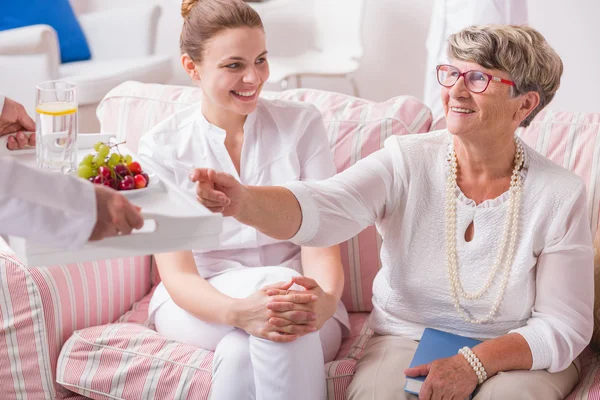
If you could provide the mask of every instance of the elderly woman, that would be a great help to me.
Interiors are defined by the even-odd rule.
[[[563,66],[559,57],[538,32],[528,26],[471,26],[449,38],[449,65],[437,66],[448,130],[386,139],[384,148],[328,180],[309,183],[294,182],[284,187],[245,187],[227,174],[210,170],[195,170],[192,174],[200,201],[212,210],[229,215],[273,237],[309,246],[329,246],[347,239],[374,223],[383,238],[381,253],[382,267],[374,281],[373,310],[369,322],[375,333],[368,342],[347,395],[352,399],[384,399],[415,398],[403,392],[404,376],[427,375],[419,399],[464,399],[474,392],[475,399],[562,399],[572,390],[580,375],[575,359],[588,343],[592,334],[593,276],[592,240],[586,208],[586,186],[577,176],[545,159],[515,136],[516,128],[528,125],[535,115],[549,103],[558,89]],[[473,338],[486,339],[468,354],[458,354],[417,368],[407,369],[426,326]],[[293,293],[275,296],[270,308],[277,312],[304,306],[293,304]],[[295,325],[276,317],[272,321],[293,333]],[[466,358],[478,360],[483,368],[475,370]]]

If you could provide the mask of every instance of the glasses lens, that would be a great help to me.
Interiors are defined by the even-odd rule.
[[[471,91],[477,93],[481,93],[488,87],[489,79],[487,75],[481,72],[477,71],[469,71],[465,76],[465,82],[467,89]]]
[[[457,80],[459,75],[459,71],[455,68],[451,66],[447,65],[442,65],[438,67],[437,75],[438,81],[442,86],[449,87],[453,86]]]

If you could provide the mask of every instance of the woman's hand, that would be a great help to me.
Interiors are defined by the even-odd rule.
[[[20,131],[12,135],[8,136],[7,141],[7,148],[10,150],[16,150],[25,148],[29,146],[35,147],[36,143],[36,138],[35,133]]]
[[[234,311],[234,326],[244,330],[251,335],[276,342],[283,343],[294,341],[299,336],[316,331],[314,326],[300,324],[298,325],[292,325],[284,330],[277,326],[269,323],[271,311],[266,307],[272,298],[267,293],[268,290],[278,290],[285,291],[292,285],[292,281],[287,283],[280,283],[267,286],[248,297],[238,301]],[[297,304],[306,305],[315,302],[316,298],[312,294],[303,292],[298,292],[298,294],[290,295]]]
[[[459,400],[463,400],[469,397],[476,388],[478,381],[475,372],[462,355],[459,354],[452,357],[437,360],[429,364],[418,366],[404,370],[405,375],[410,377],[427,376],[420,390],[419,400],[436,400],[440,399]]]
[[[198,201],[213,212],[223,213],[224,216],[234,216],[239,212],[244,196],[247,192],[247,188],[229,174],[205,168],[196,168],[191,173],[189,179],[196,184],[196,193]]]
[[[306,288],[302,291],[289,290],[274,288],[267,290],[267,294],[272,296],[271,301],[266,305],[271,311],[269,322],[273,325],[277,326],[283,331],[293,330],[298,324],[302,324],[313,326],[318,330],[322,327],[327,320],[332,317],[337,308],[337,301],[333,296],[323,291],[314,279],[302,276],[292,278],[292,282]],[[308,303],[300,303],[295,300],[295,296],[306,293],[311,294],[317,297],[316,301]]]

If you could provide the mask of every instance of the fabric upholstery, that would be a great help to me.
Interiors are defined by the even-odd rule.
[[[107,399],[122,398],[130,400],[207,399],[210,390],[213,353],[174,341],[168,340],[145,326],[148,322],[129,318],[125,322],[93,327],[74,332],[63,348],[57,370],[57,382],[74,392],[95,399]],[[365,324],[369,313],[352,313],[350,318],[351,328],[350,337],[345,340],[335,360],[326,365],[328,398],[343,400],[346,388],[350,382],[358,359],[362,354],[365,345],[372,332]],[[150,295],[142,300],[133,307],[147,310]]]
[[[23,399],[26,393],[27,399],[63,399],[71,394],[55,382],[56,363],[63,344],[75,330],[113,322],[119,318],[150,290],[150,257],[134,257],[65,265],[58,265],[30,268],[24,265],[10,255],[0,254],[0,318],[3,322],[0,332],[0,391],[2,399]]]

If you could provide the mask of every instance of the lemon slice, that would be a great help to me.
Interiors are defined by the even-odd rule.
[[[70,102],[49,102],[47,103],[39,104],[36,109],[37,113],[45,115],[58,116],[68,115],[77,112],[77,104]]]

